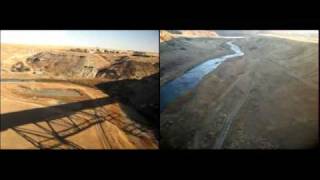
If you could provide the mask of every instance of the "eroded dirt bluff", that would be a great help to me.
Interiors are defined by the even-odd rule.
[[[180,37],[188,37],[190,38],[195,37],[199,38],[201,37],[205,38],[204,37],[208,38],[213,37],[217,37],[218,35],[215,31],[203,30],[161,30],[160,33],[160,42],[163,42],[168,41],[175,38]]]
[[[115,79],[119,80],[126,79],[140,79],[143,77],[151,75],[159,71],[159,63],[153,63],[155,64],[145,62],[131,61],[130,62],[129,57],[125,56],[117,60],[110,66],[109,67],[98,70],[96,77],[101,77],[111,79]]]
[[[128,79],[141,79],[141,78],[155,73],[159,71],[159,64],[157,56],[133,53],[116,53],[112,54],[108,53],[92,53],[68,51],[44,51],[27,58],[26,63],[30,66],[33,71],[33,74],[41,74],[48,75],[52,77],[61,78],[104,78],[113,80]]]
[[[214,31],[210,30],[168,30],[167,32],[171,33],[172,34],[181,35],[187,37],[215,37],[219,35]]]
[[[174,37],[173,36],[170,32],[165,30],[161,30],[160,33],[160,42],[162,42],[170,40]]]

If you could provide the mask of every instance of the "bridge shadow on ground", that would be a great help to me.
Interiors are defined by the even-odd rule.
[[[82,147],[66,139],[67,138],[89,128],[94,125],[100,124],[106,120],[114,118],[108,114],[108,112],[101,114],[100,107],[119,101],[124,104],[132,107],[145,117],[146,122],[141,122],[141,118],[137,118],[136,112],[130,110],[124,106],[121,106],[122,111],[131,119],[145,125],[153,130],[157,138],[159,138],[159,74],[157,74],[138,80],[120,80],[118,81],[99,84],[96,87],[105,92],[109,95],[109,97],[82,101],[59,105],[41,108],[38,108],[16,112],[1,114],[0,128],[0,132],[11,129],[36,147],[42,149],[61,148],[82,149]],[[88,113],[87,109],[89,109],[93,112]]]
[[[96,87],[105,92],[112,97],[117,97],[121,103],[129,106],[134,108],[139,114],[143,115],[146,120],[145,122],[139,121],[131,111],[126,111],[124,106],[122,108],[127,114],[132,119],[138,121],[143,124],[153,129],[155,136],[159,139],[160,127],[159,104],[159,86],[160,88],[159,81],[159,72],[150,76],[143,78],[139,80],[122,80],[98,84]]]
[[[27,110],[16,112],[1,114],[1,124],[0,131],[3,131],[9,128],[14,128],[14,127],[22,125],[31,123],[35,123],[44,121],[48,121],[65,117],[73,114],[78,111],[85,109],[94,108],[105,105],[113,103],[115,101],[111,98],[109,97],[107,98],[102,98],[91,100],[82,101],[71,103],[53,106],[43,108],[39,108]]]
[[[102,98],[91,100],[82,101],[48,107],[43,108],[39,108],[3,114],[1,114],[1,121],[0,131],[4,131],[8,129],[11,129],[36,147],[41,149],[48,148],[57,148],[61,147],[75,149],[82,149],[82,147],[65,139],[70,136],[71,136],[91,127],[92,126],[104,122],[106,118],[97,113],[97,108],[114,102],[113,98],[107,97],[109,98]],[[92,114],[85,111],[86,109],[92,109]]]

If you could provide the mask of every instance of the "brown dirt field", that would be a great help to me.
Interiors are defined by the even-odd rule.
[[[1,84],[1,123],[2,127],[8,127],[1,130],[1,149],[32,149],[37,148],[66,149],[150,149],[157,148],[157,144],[152,132],[140,124],[136,123],[135,119],[144,119],[139,115],[128,117],[126,111],[136,111],[127,106],[123,111],[124,105],[116,101],[110,101],[113,99],[100,91],[87,87],[65,83],[49,83],[33,82],[31,83],[19,83]],[[24,84],[32,90],[43,91],[54,88],[60,90],[78,90],[80,97],[68,97],[40,95],[36,93],[31,94],[25,93]],[[95,104],[95,99],[99,99],[104,98],[109,103],[102,103],[106,105],[98,105],[94,108],[88,107],[82,102],[90,100]],[[11,121],[15,121],[19,118],[18,124],[11,125]],[[44,117],[38,115],[40,113],[45,114]],[[129,126],[133,126],[130,130],[126,130]]]
[[[167,148],[190,149],[305,149],[317,147],[319,142],[318,117],[318,76],[319,71],[318,58],[319,52],[317,43],[312,43],[273,37],[256,36],[245,39],[238,39],[234,41],[246,55],[232,61],[226,61],[214,71],[207,75],[193,91],[178,99],[167,107],[161,115],[161,147]]]
[[[154,127],[151,127],[148,119],[138,111],[131,104],[125,103],[117,96],[95,86],[101,83],[111,83],[110,80],[93,78],[81,79],[68,79],[64,81],[43,74],[39,75],[28,72],[11,72],[10,69],[13,64],[19,61],[25,62],[26,58],[43,51],[58,52],[65,52],[69,47],[38,46],[20,45],[5,45],[1,44],[1,95],[0,148],[3,149],[158,149],[158,141],[154,132]],[[104,66],[123,55],[111,55],[102,56],[97,62],[97,66]],[[158,57],[146,57],[132,56],[131,61],[158,63]],[[131,83],[132,88],[135,88],[135,84],[141,80],[137,80]],[[67,52],[73,54],[77,54],[77,52]],[[20,81],[28,79],[30,81]]]

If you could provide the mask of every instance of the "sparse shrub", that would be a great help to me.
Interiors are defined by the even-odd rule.
[[[14,72],[19,72],[30,71],[30,68],[25,66],[23,62],[20,61],[18,62],[11,67],[11,71]]]
[[[257,49],[257,47],[255,46],[251,47],[248,49],[251,51]]]
[[[175,45],[176,47],[176,43],[172,41],[169,41],[168,44],[169,45],[174,47]]]
[[[146,54],[144,52],[134,51],[133,54],[133,56],[145,56]]]

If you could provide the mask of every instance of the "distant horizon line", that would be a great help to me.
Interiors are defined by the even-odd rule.
[[[22,45],[39,46],[48,46],[59,47],[63,47],[67,48],[67,47],[71,48],[71,47],[75,48],[79,47],[78,48],[82,47],[83,48],[90,48],[107,49],[121,51],[137,51],[151,53],[155,53],[159,54],[159,51],[148,51],[142,50],[126,49],[109,48],[105,47],[93,46],[77,45],[79,46],[75,45],[67,45],[51,44],[38,44],[22,43],[17,43],[5,42],[1,42],[1,44],[16,45]]]

